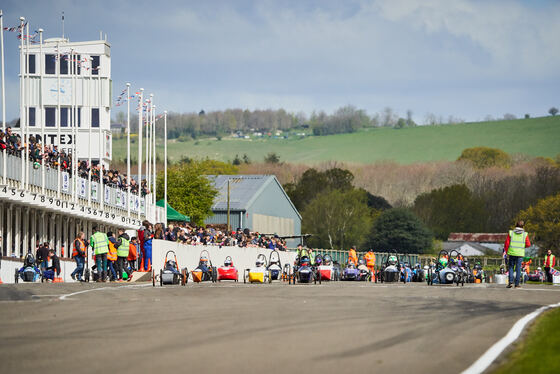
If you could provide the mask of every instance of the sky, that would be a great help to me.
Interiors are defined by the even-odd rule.
[[[118,95],[129,81],[134,89],[143,87],[147,93],[153,93],[158,110],[185,112],[220,110],[230,108],[256,109],[283,108],[290,112],[333,111],[342,106],[353,105],[372,115],[390,106],[402,116],[410,109],[416,122],[422,123],[427,113],[473,121],[482,120],[488,116],[499,118],[506,114],[544,116],[552,105],[560,108],[560,0],[393,0],[379,1],[299,0],[273,1],[261,0],[153,1],[3,0],[0,6],[4,10],[4,27],[17,26],[20,15],[26,17],[32,30],[43,27],[45,39],[62,35],[61,12],[65,12],[65,34],[71,41],[98,40],[100,30],[107,34],[111,45],[113,94]],[[19,59],[16,34],[4,32],[8,121],[18,116],[18,83]]]

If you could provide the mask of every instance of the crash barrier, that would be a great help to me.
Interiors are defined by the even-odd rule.
[[[157,275],[164,267],[164,262],[165,256],[168,251],[174,251],[177,257],[177,261],[180,268],[186,267],[188,271],[192,271],[198,266],[201,252],[207,250],[213,266],[218,267],[222,266],[226,257],[231,256],[234,265],[239,271],[239,280],[243,281],[243,270],[254,267],[258,254],[264,254],[268,262],[271,250],[266,248],[227,246],[222,247],[218,246],[186,245],[180,243],[161,240],[153,240],[152,245],[152,267]],[[296,253],[292,251],[279,251],[281,265],[288,264],[293,265],[296,257]],[[173,256],[167,258],[175,260]]]
[[[1,279],[4,283],[11,284],[15,283],[15,270],[18,269],[19,270],[23,265],[23,260],[17,258],[7,257],[3,257],[1,264],[0,273]],[[64,259],[60,259],[61,272],[60,276],[64,282],[74,282],[70,275],[76,268],[76,261],[69,259]],[[90,267],[93,265],[90,259]],[[49,262],[49,266],[51,265]]]
[[[156,208],[155,212],[148,202],[151,195],[140,197],[117,188],[104,185],[101,191],[101,184],[96,182],[89,182],[87,178],[78,177],[76,183],[78,202],[83,205],[89,205],[94,209],[101,209],[102,205],[105,212],[126,216],[128,212],[128,204],[130,204],[131,214],[137,214],[159,223],[165,215]],[[45,190],[43,195],[47,198],[57,198],[59,183],[58,169],[44,166],[35,169],[32,162],[28,160],[28,184],[26,190],[32,193],[42,194],[42,168],[45,168]],[[19,189],[22,176],[22,163],[26,162],[22,158],[11,155],[6,155],[6,183],[8,187],[15,187]],[[66,201],[71,201],[74,185],[74,179],[69,173],[60,172],[61,200]],[[4,168],[3,152],[0,152],[0,184],[4,175]],[[88,199],[92,201],[88,204]]]
[[[340,264],[346,264],[348,260],[348,250],[342,250],[320,249],[313,249],[315,254],[328,255],[335,261],[336,261]],[[419,261],[419,255],[415,254],[402,254],[398,253],[399,261],[403,263],[408,262],[412,266]],[[381,266],[386,261],[386,257],[395,253],[378,252],[374,252],[376,259],[376,266]],[[367,252],[357,252],[358,256],[362,256]]]

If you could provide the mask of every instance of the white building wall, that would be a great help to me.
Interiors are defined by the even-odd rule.
[[[41,138],[42,130],[46,134],[44,144],[49,145],[56,145],[65,150],[71,147],[73,139],[73,127],[60,127],[61,138],[58,137],[58,129],[61,119],[57,106],[70,108],[74,102],[80,112],[80,124],[78,128],[77,150],[79,159],[88,159],[90,148],[92,159],[98,160],[101,155],[106,166],[112,158],[110,143],[111,136],[110,131],[112,95],[110,46],[105,40],[82,42],[69,42],[65,39],[57,38],[45,40],[41,48],[39,44],[30,46],[28,53],[35,56],[35,73],[25,74],[25,99],[26,108],[35,108],[35,125],[28,128],[30,133]],[[45,55],[68,56],[72,51],[80,56],[80,74],[58,74],[62,58],[55,61],[55,74],[46,74]],[[46,127],[46,107],[55,107],[56,115],[56,123],[54,127]],[[94,108],[99,110],[99,120],[100,126],[90,129],[92,121],[92,112]],[[99,68],[96,75],[91,68],[91,56],[99,56]],[[28,109],[24,111],[23,123],[27,122]],[[18,132],[18,128],[13,131]]]

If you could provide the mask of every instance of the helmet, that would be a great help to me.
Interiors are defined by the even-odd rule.
[[[323,259],[323,261],[326,265],[330,265],[330,264],[332,261],[332,259],[330,255],[325,255]]]
[[[224,262],[224,266],[232,266],[232,262],[231,258],[226,258]]]
[[[424,270],[429,270],[429,266],[427,265],[425,265],[424,268]]]
[[[207,262],[208,260],[207,256],[201,256],[200,261],[203,262]]]
[[[24,264],[26,267],[33,266],[34,266],[35,262],[34,256],[30,253],[28,253],[25,258]]]
[[[538,267],[537,269],[538,271],[542,271],[541,267]]]
[[[397,257],[393,255],[391,255],[390,257],[389,255],[388,261],[391,265],[395,265],[397,262]]]
[[[256,262],[256,266],[259,267],[264,265],[264,261],[260,258],[257,258]]]
[[[176,266],[176,265],[175,261],[171,260],[168,260],[166,265],[167,265],[168,268],[175,268]]]

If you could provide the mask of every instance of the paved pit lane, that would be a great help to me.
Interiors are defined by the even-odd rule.
[[[391,284],[387,285],[336,282],[319,285],[289,285],[284,283],[256,285],[226,283],[160,287],[143,284],[26,284],[0,286],[0,373],[40,372],[45,373],[95,372],[132,373],[166,372],[226,373],[325,373],[372,372],[458,373],[468,367],[507,332],[518,319],[541,306],[560,302],[560,287],[529,286],[516,290],[502,286],[470,285],[464,287]]]

